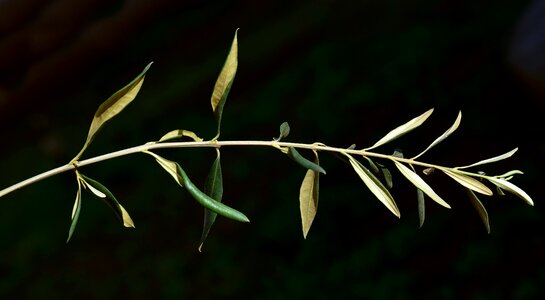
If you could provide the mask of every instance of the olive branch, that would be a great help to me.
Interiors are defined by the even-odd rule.
[[[334,154],[349,164],[376,198],[391,212],[399,218],[400,212],[390,192],[392,185],[392,174],[386,166],[374,161],[379,160],[393,163],[400,173],[416,187],[417,193],[419,218],[421,227],[425,218],[425,195],[440,205],[450,209],[449,204],[435,192],[429,184],[417,172],[416,168],[422,168],[423,174],[428,175],[436,170],[445,174],[461,185],[467,190],[468,196],[483,222],[487,231],[490,232],[488,213],[476,194],[492,196],[494,193],[489,186],[494,186],[497,194],[504,195],[506,191],[519,197],[527,203],[533,206],[533,201],[527,193],[510,181],[513,177],[524,172],[517,170],[512,170],[500,175],[487,175],[482,172],[467,171],[476,167],[509,158],[516,152],[517,148],[503,154],[479,161],[469,165],[457,167],[449,167],[426,163],[417,159],[452,134],[459,127],[462,115],[460,111],[452,126],[436,139],[422,152],[411,158],[405,158],[402,153],[397,151],[391,155],[371,151],[415,129],[424,123],[433,114],[431,109],[392,130],[370,147],[356,150],[355,144],[348,148],[331,147],[321,143],[306,144],[283,141],[288,137],[290,128],[287,122],[281,124],[279,136],[273,140],[261,141],[246,140],[230,141],[219,141],[223,109],[236,74],[238,63],[238,47],[236,31],[229,53],[215,84],[211,99],[211,106],[217,122],[217,135],[209,140],[204,140],[192,131],[178,129],[169,132],[156,141],[90,158],[81,160],[82,156],[101,128],[134,100],[143,84],[146,74],[152,63],[148,64],[138,76],[100,105],[93,118],[85,143],[77,155],[67,164],[40,174],[6,188],[0,192],[1,197],[28,185],[60,173],[71,171],[75,173],[78,187],[71,217],[71,222],[67,242],[71,239],[77,224],[81,209],[82,187],[104,201],[114,212],[124,227],[134,227],[134,223],[129,214],[110,191],[101,183],[84,175],[81,170],[84,166],[130,154],[143,153],[154,159],[165,171],[199,203],[204,207],[204,224],[199,246],[200,252],[207,236],[218,215],[242,222],[249,222],[249,218],[241,212],[222,203],[223,184],[220,149],[224,147],[258,146],[276,148],[307,170],[301,185],[299,196],[303,236],[306,238],[317,212],[320,174],[327,174],[319,161],[319,153],[325,152]],[[152,150],[166,148],[215,148],[216,158],[212,164],[203,190],[199,189],[191,180],[180,164],[160,156]],[[310,160],[301,155],[298,150],[312,151],[315,157]],[[363,158],[364,164],[357,158]]]

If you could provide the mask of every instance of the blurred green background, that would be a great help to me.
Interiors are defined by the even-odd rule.
[[[458,110],[464,111],[460,130],[424,157],[425,161],[453,166],[464,165],[520,147],[514,158],[482,168],[490,175],[517,168],[526,173],[513,180],[535,199],[534,209],[513,196],[481,198],[490,213],[492,232],[489,236],[460,186],[438,174],[429,183],[453,206],[450,211],[428,201],[426,224],[419,230],[415,189],[395,171],[393,192],[403,217],[398,221],[370,193],[349,166],[328,155],[320,157],[328,174],[322,177],[319,211],[307,240],[302,239],[297,192],[306,171],[273,149],[251,148],[224,148],[222,154],[225,190],[224,201],[246,213],[253,222],[244,225],[219,217],[201,254],[197,252],[202,222],[202,209],[146,156],[134,155],[86,167],[81,171],[107,185],[134,218],[136,230],[124,229],[105,205],[86,192],[78,226],[71,243],[65,244],[76,187],[74,174],[63,174],[35,184],[0,199],[0,298],[5,299],[304,299],[534,299],[542,297],[545,280],[545,246],[542,196],[544,142],[542,120],[545,104],[543,59],[545,52],[523,50],[530,46],[516,38],[528,34],[517,25],[531,6],[529,1],[253,1],[75,1],[0,0],[0,82],[1,188],[67,162],[80,150],[93,114],[99,104],[139,73],[149,61],[155,61],[135,102],[102,130],[84,156],[89,157],[155,140],[171,129],[191,129],[206,139],[214,136],[215,125],[208,100],[236,28],[239,32],[239,70],[223,114],[222,139],[273,139],[282,121],[288,121],[293,131],[287,140],[347,147],[354,142],[360,147],[369,146],[394,127],[434,106],[436,112],[422,128],[379,150],[389,154],[399,147],[408,155],[417,154],[452,124]],[[195,183],[202,186],[215,154],[213,149],[160,151],[163,155],[181,163]],[[532,28],[545,36],[545,27],[537,25]]]

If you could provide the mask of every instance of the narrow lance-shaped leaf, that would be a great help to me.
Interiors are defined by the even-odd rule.
[[[307,171],[300,188],[299,201],[300,199],[300,211],[302,223],[302,229],[305,240],[307,236],[317,212],[317,209],[319,197],[319,172],[309,169]],[[319,164],[318,154],[315,151],[316,158],[315,163]]]
[[[89,130],[87,138],[83,147],[77,155],[72,160],[72,162],[77,161],[92,141],[99,130],[105,123],[114,117],[124,109],[128,104],[132,102],[138,93],[141,87],[145,77],[145,75],[152,63],[149,63],[141,73],[127,85],[115,93],[103,103],[99,107],[94,116]]]
[[[425,220],[425,203],[424,194],[422,190],[417,188],[417,195],[418,209],[419,223],[419,227],[420,229],[423,225]]]
[[[217,157],[213,163],[207,178],[205,187],[204,192],[209,196],[215,200],[221,203],[223,192],[223,182],[220,159],[220,153],[219,149],[216,149],[217,153]],[[204,207],[204,214],[203,229],[200,241],[200,244],[198,248],[199,252],[202,252],[202,247],[208,235],[210,230],[216,219],[218,214]]]
[[[490,234],[490,230],[489,219],[488,214],[484,206],[481,201],[480,201],[472,190],[468,189],[467,188],[467,192],[470,200],[474,207],[477,211],[486,229],[488,234]]]
[[[377,142],[371,147],[364,149],[369,150],[378,147],[399,137],[405,134],[421,125],[432,113],[434,109],[430,109],[423,114],[398,127],[391,131],[385,136]]]
[[[237,37],[238,29],[237,29],[227,58],[215,84],[211,99],[212,108],[217,121],[217,134],[214,139],[218,138],[220,134],[221,122],[223,109],[228,95],[235,77],[238,65],[238,44]]]
[[[293,147],[289,147],[288,150],[287,155],[293,160],[302,166],[307,169],[313,170],[321,173],[326,174],[326,172],[322,167],[315,163],[307,159],[300,155],[298,151]]]
[[[440,196],[438,196],[432,188],[416,173],[411,170],[401,163],[394,160],[395,165],[399,170],[411,183],[421,190],[433,200],[439,204],[447,208],[451,208],[449,204],[444,201]]]
[[[460,110],[458,114],[458,115],[453,125],[444,133],[439,137],[422,152],[413,158],[413,160],[419,157],[436,145],[445,139],[450,135],[458,128],[461,121],[462,114]]]
[[[472,167],[485,164],[491,163],[505,159],[506,159],[512,156],[518,149],[519,148],[516,148],[508,152],[498,156],[483,160],[470,165],[460,167],[456,167],[456,169],[463,169]]]
[[[176,163],[166,159],[152,152],[148,151],[142,151],[145,153],[150,155],[154,157],[160,166],[171,175],[176,182],[182,187],[184,187],[183,180],[179,174],[177,172],[177,168]]]
[[[374,195],[395,215],[399,218],[400,216],[400,212],[393,198],[386,187],[365,167],[350,155],[346,153],[342,153],[349,158],[349,161],[353,168],[362,180]]]
[[[452,171],[445,169],[441,170],[446,174],[465,187],[482,194],[489,196],[493,195],[493,191],[481,182],[473,178],[463,174],[457,173],[456,171]]]
[[[97,181],[90,178],[82,174],[80,174],[84,184],[88,186],[93,193],[104,201],[113,211],[124,227],[135,228],[134,223],[132,219],[128,213],[122,205],[118,201],[112,193],[103,185]],[[98,193],[94,191],[100,192]]]
[[[534,205],[533,201],[529,195],[524,191],[517,186],[510,182],[504,179],[492,177],[485,177],[485,178],[500,188],[511,193],[512,193],[522,199],[530,205],[532,206]]]
[[[163,142],[175,139],[179,139],[183,137],[188,137],[192,139],[197,142],[202,142],[203,140],[202,138],[198,137],[195,133],[191,131],[178,129],[179,130],[173,130],[162,136],[158,142]]]
[[[77,176],[78,188],[75,201],[73,207],[71,217],[71,223],[67,240],[67,244],[70,240],[73,234],[76,227],[81,209],[81,186],[80,179],[78,175],[75,176]]]

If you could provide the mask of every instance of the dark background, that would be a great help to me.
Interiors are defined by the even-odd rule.
[[[198,1],[82,1],[0,0],[0,133],[1,137],[0,188],[68,162],[80,150],[93,114],[99,104],[139,73],[149,61],[155,61],[136,100],[100,133],[84,157],[89,157],[154,140],[173,128],[193,130],[206,139],[214,136],[215,125],[209,104],[211,92],[236,28],[239,28],[239,71],[224,111],[221,139],[270,139],[277,135],[279,123],[288,120],[293,130],[288,140],[311,143],[317,141],[340,147],[369,146],[393,128],[434,106],[435,112],[422,128],[378,150],[389,154],[398,146],[409,155],[417,154],[452,124],[459,109],[463,111],[462,124],[457,132],[422,159],[449,166],[464,165],[520,147],[514,158],[482,168],[491,175],[518,168],[526,173],[512,180],[535,199],[534,209],[512,195],[481,198],[490,215],[492,233],[488,235],[459,185],[437,173],[428,182],[454,207],[449,211],[428,200],[426,224],[419,230],[414,188],[394,169],[394,194],[403,217],[397,220],[372,195],[349,166],[326,154],[320,158],[328,174],[322,177],[319,212],[307,240],[301,236],[298,193],[304,170],[272,148],[225,148],[222,152],[226,202],[246,213],[253,222],[243,224],[219,218],[201,254],[197,252],[203,210],[146,156],[133,155],[86,167],[81,171],[107,185],[132,215],[137,229],[123,229],[106,206],[85,192],[82,211],[73,241],[65,245],[76,186],[73,173],[61,174],[0,198],[0,298],[26,299],[212,299],[219,298],[268,299],[353,299],[535,299],[542,295],[545,282],[545,248],[542,201],[543,163],[544,62],[543,40],[545,25],[535,22],[517,31],[521,18],[529,8],[529,1],[295,1],[227,1],[205,4]],[[202,186],[215,152],[209,149],[160,151],[163,155],[181,163],[196,183]]]

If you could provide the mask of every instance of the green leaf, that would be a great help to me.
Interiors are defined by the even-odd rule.
[[[465,187],[482,194],[490,196],[493,195],[493,191],[481,182],[471,177],[458,173],[454,170],[452,171],[445,169],[441,170],[446,174]]]
[[[162,136],[158,142],[163,142],[175,139],[179,139],[184,137],[188,137],[192,139],[196,142],[201,142],[204,140],[203,139],[197,136],[194,132],[186,130],[182,130],[178,129],[179,130],[174,130],[169,132],[163,136]]]
[[[484,206],[481,201],[480,201],[472,190],[468,189],[467,188],[467,192],[470,200],[474,207],[477,211],[489,235],[491,230],[490,231],[489,219],[488,214]]]
[[[220,153],[219,149],[216,149],[217,153],[217,157],[213,163],[207,178],[205,187],[204,192],[209,196],[215,200],[221,203],[223,192],[223,183],[221,167],[220,158]],[[202,247],[208,235],[210,230],[216,219],[218,214],[204,207],[204,216],[203,229],[200,241],[200,244],[198,248],[199,252],[202,252]]]
[[[302,229],[305,240],[307,236],[317,212],[317,209],[319,197],[319,172],[314,171],[309,169],[306,174],[303,180],[302,184],[300,188],[299,200],[300,204],[300,211],[302,223]],[[319,164],[318,156],[315,151],[316,159],[316,164]]]
[[[419,224],[419,228],[422,228],[423,225],[425,220],[425,207],[424,194],[422,190],[417,188],[417,194],[418,208]]]
[[[370,190],[391,212],[399,218],[400,216],[400,212],[393,198],[386,187],[365,167],[350,155],[343,152],[343,154],[349,158],[350,163],[355,171]]]
[[[326,172],[322,167],[307,159],[300,155],[298,151],[293,147],[289,147],[288,150],[287,155],[293,160],[299,164],[303,167],[307,169],[313,170],[321,173],[326,174]]]
[[[134,223],[129,214],[110,191],[103,185],[97,181],[90,178],[80,173],[82,179],[82,183],[88,187],[94,194],[100,198],[112,209],[116,216],[125,227],[135,228]]]
[[[437,195],[429,185],[416,173],[411,170],[401,163],[394,160],[395,165],[404,176],[419,189],[420,189],[433,200],[439,204],[447,208],[451,208],[450,205],[445,202],[441,197]]]
[[[444,133],[439,137],[430,145],[422,152],[416,156],[412,158],[413,160],[419,157],[429,150],[430,149],[445,139],[450,135],[458,128],[461,121],[462,114],[460,110],[458,114],[458,115],[453,125]]]
[[[506,159],[512,156],[518,149],[519,148],[516,148],[508,152],[498,156],[483,160],[470,165],[460,167],[456,167],[456,169],[463,169],[472,167],[485,164],[491,163],[505,159]]]
[[[68,237],[66,242],[68,243],[70,240],[73,234],[76,227],[81,209],[81,185],[80,181],[79,176],[77,176],[78,188],[71,216],[71,225],[69,231]]]
[[[522,199],[530,205],[532,206],[534,205],[533,201],[529,195],[524,191],[512,183],[506,180],[501,178],[489,177],[487,175],[486,179],[500,188],[511,193],[512,193]]]
[[[375,162],[371,159],[369,157],[363,156],[368,162],[371,169],[374,173],[379,173],[379,168]]]
[[[279,132],[280,130],[280,134],[279,137],[274,140],[279,141],[284,138],[288,136],[290,132],[290,127],[288,123],[289,122],[284,122],[280,125]]]
[[[378,147],[399,137],[411,131],[421,125],[432,113],[434,109],[430,109],[423,114],[398,127],[391,131],[385,136],[369,148],[364,150],[369,150]]]
[[[145,153],[150,155],[154,157],[160,166],[171,175],[176,182],[182,187],[184,187],[183,180],[177,171],[177,163],[173,162],[162,157],[152,152],[145,150],[147,151],[142,151]]]
[[[103,103],[99,107],[95,114],[91,124],[85,144],[78,154],[72,159],[72,162],[77,161],[90,144],[101,127],[108,121],[114,117],[119,113],[130,103],[131,103],[138,93],[143,83],[146,74],[152,63],[149,63],[141,73],[127,85],[115,93]]]
[[[237,37],[238,29],[237,29],[228,55],[223,67],[219,75],[215,84],[211,99],[212,108],[218,124],[216,137],[214,139],[218,138],[220,134],[221,121],[222,117],[223,108],[235,77],[238,65],[238,44]]]
[[[393,182],[391,172],[385,167],[381,165],[380,164],[380,168],[384,178],[386,185],[389,189],[392,189],[393,185]]]

